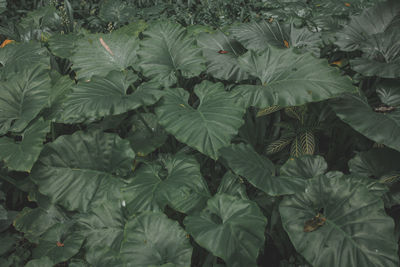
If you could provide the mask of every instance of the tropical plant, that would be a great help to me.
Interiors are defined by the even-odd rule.
[[[185,1],[154,0],[0,1],[0,266],[162,266],[166,267],[319,266],[399,266],[400,210],[400,2],[395,0],[334,0],[255,1],[251,0]]]

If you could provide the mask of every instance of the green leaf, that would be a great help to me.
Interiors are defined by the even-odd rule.
[[[293,177],[300,177],[306,179],[315,177],[324,174],[327,170],[328,167],[326,162],[323,157],[319,156],[304,155],[298,158],[291,158],[281,167],[280,171],[280,175],[284,176]]]
[[[233,81],[237,82],[248,78],[248,74],[241,69],[238,63],[238,58],[247,51],[240,45],[240,43],[224,34],[224,33],[220,31],[212,34],[208,33],[200,33],[197,37],[197,45],[202,48],[203,54],[207,61],[207,72],[214,77],[219,79]],[[226,51],[228,53],[219,54],[220,50]]]
[[[97,250],[101,247],[106,247],[116,253],[120,250],[121,243],[123,239],[123,234],[125,223],[125,219],[123,213],[121,204],[117,201],[109,201],[109,202],[101,204],[91,208],[90,212],[83,214],[79,214],[76,218],[78,227],[78,231],[81,235],[86,237],[86,241],[84,247],[91,253]],[[97,257],[104,258],[109,253],[104,251],[104,255],[102,255],[97,252]]]
[[[226,262],[228,266],[257,266],[256,261],[259,251],[264,244],[264,232],[267,224],[267,220],[263,215],[256,203],[248,200],[244,200],[224,194],[218,194],[208,201],[207,206],[199,215],[187,216],[184,221],[188,233],[192,235],[196,242],[216,256],[220,257]]]
[[[217,190],[217,193],[222,194],[228,194],[237,197],[241,199],[248,200],[248,197],[246,191],[246,187],[242,178],[239,176],[229,171],[225,173],[226,174],[222,177],[222,181],[221,181]]]
[[[352,16],[350,23],[337,33],[337,40],[335,43],[339,46],[342,51],[351,51],[359,49],[368,39],[372,35],[385,32],[392,24],[400,11],[400,3],[396,0],[391,0],[378,4],[373,7],[366,9],[359,15]]]
[[[397,107],[395,106],[400,107],[400,91],[399,93],[400,88],[399,86],[400,80],[390,79],[391,80],[386,80],[382,81],[377,85],[376,92],[378,96],[382,102],[383,103],[387,105]]]
[[[281,151],[293,141],[294,137],[283,137],[267,145],[266,152],[268,155],[276,153]]]
[[[43,143],[45,140],[46,135],[50,128],[48,122],[43,121],[43,119],[39,119],[39,120],[26,129],[22,134],[22,141],[16,143],[13,138],[3,137],[0,138],[0,159],[4,160],[7,167],[11,170],[31,172],[30,171],[33,165],[37,159],[43,147]]]
[[[57,117],[61,117],[64,111],[62,106],[68,94],[71,93],[72,89],[75,85],[74,80],[70,79],[70,77],[66,75],[64,76],[57,74],[59,73],[52,72],[50,74],[52,78],[52,84],[49,101],[49,109],[45,111],[44,117],[45,115],[46,120],[50,120],[55,121]]]
[[[384,175],[390,173],[394,171],[400,171],[400,165],[399,167],[400,157],[400,152],[391,149],[385,148],[374,148],[367,151],[360,152],[348,162],[350,172],[369,177],[372,176],[379,178]]]
[[[104,77],[93,76],[90,82],[80,82],[73,88],[71,93],[67,97],[63,104],[63,110],[58,121],[66,123],[77,123],[92,120],[111,115],[118,115],[137,108],[143,105],[151,105],[158,101],[162,92],[156,84],[140,87],[132,93],[128,94],[128,87],[137,79],[136,75],[129,73],[125,74],[121,72],[112,71]]]
[[[48,71],[43,66],[37,65],[32,67],[23,69],[16,73],[12,74],[7,77],[7,81],[1,82],[0,87],[0,135],[4,134],[9,131],[20,132],[33,120],[47,103],[51,86]]]
[[[297,251],[304,256],[307,261],[314,266],[398,266],[397,244],[393,234],[394,228],[393,219],[386,215],[382,200],[369,192],[367,188],[357,182],[353,183],[351,177],[336,177],[328,178],[324,176],[319,176],[308,181],[305,193],[288,196],[281,202],[279,210],[284,227]],[[312,232],[304,232],[305,222],[315,217],[320,210],[326,220],[324,224]]]
[[[126,34],[113,33],[109,34],[94,34],[86,35],[77,42],[74,54],[70,59],[73,64],[72,68],[77,72],[78,79],[90,80],[93,75],[103,76],[103,77],[113,70],[118,71],[126,70],[129,66],[135,66],[137,59],[136,53],[138,48],[138,41],[136,37],[126,35]]]
[[[253,106],[263,108],[277,105],[282,107],[302,105],[306,103],[320,101],[335,97],[345,92],[352,92],[355,90],[349,78],[340,74],[339,70],[329,66],[326,60],[317,59],[309,54],[296,54],[290,49],[278,49],[270,47],[269,49],[262,52],[249,51],[239,59],[242,68],[260,80],[263,85],[244,85],[238,86],[236,90],[243,95],[247,106]]]
[[[65,261],[73,256],[78,253],[85,238],[79,234],[72,232],[73,225],[73,221],[69,221],[61,224],[55,224],[43,234],[40,238],[39,243],[33,250],[33,257],[38,258],[47,256],[54,264]]]
[[[224,86],[220,83],[215,84],[208,81],[204,81],[195,87],[194,91],[200,102],[197,108],[194,108],[188,104],[189,93],[180,88],[167,89],[161,105],[156,109],[156,113],[159,119],[159,123],[165,127],[166,131],[174,135],[180,141],[196,149],[202,153],[209,156],[214,159],[218,159],[218,150],[223,147],[229,145],[230,141],[237,133],[239,128],[243,123],[243,117],[245,110],[240,100],[235,95],[224,90]]]
[[[275,196],[294,193],[299,191],[303,191],[305,182],[304,178],[290,177],[275,177],[275,169],[273,164],[270,160],[263,156],[258,154],[250,145],[238,144],[225,148],[221,149],[221,155],[226,160],[228,165],[235,173],[244,177],[254,186],[272,196]]]
[[[121,256],[125,263],[125,266],[146,267],[153,265],[157,266],[168,263],[171,263],[178,267],[186,267],[191,265],[192,248],[184,230],[179,226],[178,222],[169,219],[162,213],[145,212],[138,216],[130,219],[127,223],[125,227],[124,239],[121,250]]]
[[[101,3],[100,7],[99,16],[103,21],[108,22],[115,22],[119,24],[124,24],[129,21],[132,17],[132,13],[134,12],[135,7],[119,0],[106,0]]]
[[[367,99],[356,95],[346,95],[332,102],[332,106],[338,117],[359,132],[374,141],[385,145],[396,150],[400,151],[400,110],[398,109],[389,113],[376,113],[369,105]]]
[[[138,53],[139,57],[139,66],[145,76],[153,79],[168,87],[176,83],[178,79],[178,71],[183,77],[190,78],[199,75],[205,68],[204,60],[201,56],[201,50],[195,47],[193,38],[186,35],[185,30],[181,25],[168,22],[159,22],[154,24],[144,32],[145,39],[141,42],[140,49]]]
[[[69,33],[71,34],[54,34],[50,37],[48,42],[51,52],[56,56],[63,58],[69,58],[73,55],[77,45],[79,42],[80,36],[74,33]]]
[[[289,34],[290,30],[286,27],[282,26],[277,22],[270,23],[263,20],[264,21],[247,23],[237,25],[231,28],[230,31],[235,38],[240,42],[248,49],[258,51],[262,51],[266,49],[270,45],[281,48],[285,48],[285,41],[289,42],[290,35]]]
[[[91,205],[107,202],[120,197],[119,192],[123,182],[122,178],[130,173],[135,155],[131,149],[128,141],[120,139],[116,134],[109,134],[96,131],[86,133],[82,132],[77,132],[72,135],[61,136],[53,142],[46,145],[32,171],[32,179],[39,187],[40,192],[50,197],[52,202],[58,202],[69,210],[77,210],[86,212]]]
[[[18,214],[13,223],[13,226],[19,231],[24,233],[25,238],[34,243],[38,243],[38,238],[48,230],[49,228],[58,223],[63,223],[68,219],[64,213],[59,207],[54,205],[50,205],[49,207],[45,208],[40,206],[33,209],[26,207]]]
[[[131,118],[132,125],[131,129],[126,138],[130,143],[133,150],[140,156],[145,156],[152,152],[164,144],[167,139],[168,135],[162,127],[158,125],[158,121],[156,116],[151,113],[143,113],[135,115]],[[147,125],[147,127],[144,123],[144,121]]]
[[[50,260],[50,258],[46,256],[39,259],[35,259],[28,262],[25,266],[26,267],[52,267],[54,265],[52,260]]]
[[[26,69],[32,69],[32,66],[36,65],[40,65],[44,68],[49,68],[50,62],[47,49],[38,42],[31,42],[27,43],[16,43],[10,44],[0,49],[0,63],[4,66],[1,68],[1,72],[9,74],[12,72],[20,72],[19,76],[22,77],[21,72]]]
[[[167,205],[176,210],[183,213],[189,213],[197,208],[202,207],[208,199],[210,195],[207,185],[200,172],[200,167],[195,158],[180,154],[173,156],[166,156],[162,158],[156,163],[150,164],[146,164],[137,170],[134,177],[123,190],[128,209],[130,214],[148,210],[158,211],[163,209]]]

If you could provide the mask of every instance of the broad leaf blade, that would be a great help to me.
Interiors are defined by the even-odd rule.
[[[351,177],[336,177],[328,178],[323,175],[308,181],[305,193],[286,197],[281,203],[279,208],[282,219],[283,225],[296,249],[302,255],[314,266],[398,266],[397,245],[393,235],[394,223],[392,219],[385,214],[382,200],[369,192],[367,188],[357,182],[353,183]],[[313,218],[322,210],[327,222],[312,232],[304,232],[305,222]]]
[[[21,142],[15,142],[12,138],[4,137],[0,137],[0,158],[6,162],[6,166],[11,170],[31,172],[30,171],[33,165],[37,159],[43,147],[43,142],[45,141],[46,133],[50,131],[49,122],[44,121],[40,119],[25,130],[23,134],[23,138]]]
[[[78,79],[90,80],[93,75],[103,76],[107,75],[110,71],[121,71],[135,65],[137,58],[136,52],[138,48],[138,41],[136,37],[125,35],[127,34],[112,33],[110,34],[93,34],[84,36],[76,43],[76,47],[73,55],[70,59],[73,64],[72,68],[77,72]]]
[[[141,43],[140,49],[138,53],[139,57],[139,65],[144,75],[157,81],[166,86],[170,86],[176,83],[179,71],[185,77],[190,78],[199,75],[205,68],[204,60],[201,56],[201,49],[194,47],[194,39],[186,34],[184,28],[178,24],[167,22],[158,22],[144,32],[145,39]]]
[[[256,153],[250,145],[240,144],[237,145],[232,145],[229,147],[221,149],[221,155],[226,160],[228,165],[235,173],[244,177],[254,186],[270,195],[275,196],[300,192],[304,190],[305,182],[304,178],[292,177],[275,177],[275,169],[273,163],[268,159]]]
[[[127,208],[131,214],[143,211],[150,210],[156,211],[161,210],[167,205],[176,210],[183,213],[188,213],[201,207],[204,206],[210,195],[207,185],[200,172],[200,166],[194,158],[178,154],[174,156],[166,156],[157,163],[147,164],[138,169],[134,177],[123,191],[125,199],[127,203]]]
[[[338,117],[362,134],[378,143],[384,144],[389,147],[400,151],[400,110],[398,109],[389,113],[378,113],[373,110],[366,99],[355,95],[347,95],[332,102],[332,106]]]
[[[207,72],[214,77],[220,79],[233,81],[237,82],[248,78],[248,74],[241,69],[238,63],[238,58],[247,51],[235,40],[220,32],[211,34],[209,33],[200,33],[197,37],[197,44],[202,48],[203,54],[207,61]]]
[[[353,92],[355,88],[348,77],[342,76],[338,70],[329,66],[326,60],[318,59],[309,54],[296,54],[290,49],[277,49],[271,47],[263,52],[249,51],[239,59],[241,66],[252,75],[256,77],[261,81],[262,85],[257,86],[253,85],[244,85],[238,86],[237,91],[243,95],[247,106],[253,106],[263,108],[277,105],[282,107],[289,106],[298,106],[306,103],[320,101],[334,97],[346,92]]]
[[[121,178],[129,174],[132,166],[135,155],[130,148],[128,141],[120,139],[117,135],[94,131],[89,133],[77,132],[69,136],[62,136],[50,144],[46,145],[37,163],[32,170],[32,178],[39,187],[40,192],[50,197],[53,202],[58,202],[69,210],[78,210],[86,212],[91,205],[103,203],[120,197],[119,193],[123,182]]]
[[[50,79],[47,69],[40,65],[37,65],[32,67],[23,69],[17,74],[13,74],[7,77],[7,81],[0,83],[0,135],[6,133],[7,131],[20,132],[33,120],[47,103],[51,88]]]
[[[216,256],[220,257],[226,262],[228,266],[256,266],[256,261],[259,251],[264,243],[264,233],[267,222],[267,220],[263,215],[256,203],[224,194],[218,194],[208,201],[207,208],[203,210],[200,215],[186,217],[184,221],[187,230],[200,245],[208,250]]]
[[[165,127],[166,131],[174,135],[180,141],[196,149],[202,153],[209,156],[214,159],[218,159],[218,150],[223,147],[229,145],[231,139],[237,133],[239,128],[243,123],[242,115],[246,112],[240,100],[233,94],[225,91],[223,86],[220,82],[215,84],[208,81],[205,81],[195,87],[194,91],[200,101],[199,105],[196,110],[188,104],[189,93],[182,89],[176,88],[167,90],[160,106],[156,109],[156,113],[159,119],[159,123]]]
[[[169,219],[163,213],[145,212],[139,216],[131,218],[127,223],[125,227],[124,239],[121,250],[121,256],[126,266],[145,267],[154,265],[157,266],[167,263],[171,263],[178,267],[183,267],[190,266],[192,253],[192,248],[184,230],[180,227],[178,223]]]

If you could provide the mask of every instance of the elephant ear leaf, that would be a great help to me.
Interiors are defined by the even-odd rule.
[[[158,81],[165,86],[170,86],[176,83],[178,78],[178,72],[184,77],[189,78],[199,75],[205,69],[205,62],[201,54],[201,50],[195,46],[195,41],[193,37],[186,34],[186,29],[178,24],[167,22],[156,23],[144,32],[145,39],[141,43],[140,49],[138,53],[139,57],[139,66],[145,76]]]
[[[363,97],[355,95],[346,95],[332,102],[332,106],[338,117],[362,134],[380,144],[383,144],[400,152],[400,108],[395,107],[394,109],[387,112],[377,112],[379,109],[371,107],[366,99]],[[398,91],[395,95],[399,95]]]
[[[213,83],[208,81],[204,81],[195,87],[194,92],[198,97],[200,102],[196,109],[188,104],[189,93],[183,89],[177,88],[166,90],[161,105],[155,110],[159,120],[159,123],[165,127],[166,131],[172,134],[180,141],[196,149],[202,153],[209,156],[214,159],[218,159],[218,149],[229,145],[230,141],[237,133],[240,127],[243,123],[243,117],[245,110],[241,101],[235,94],[225,91],[222,83]]]
[[[52,202],[57,202],[69,210],[78,210],[84,212],[88,211],[92,206],[116,199],[120,199],[120,190],[123,184],[122,178],[130,174],[135,154],[130,148],[129,141],[120,139],[116,134],[104,133],[97,131],[92,131],[87,133],[81,132],[77,132],[72,135],[66,135],[58,138],[53,142],[46,145],[32,171],[32,179],[39,187],[40,192],[50,197]]]
[[[182,267],[191,266],[192,248],[184,230],[179,226],[178,222],[168,219],[165,214],[156,212],[146,212],[136,217],[132,217],[125,225],[124,238],[121,249],[121,257],[123,261],[130,264],[124,266],[135,266],[139,267],[158,266],[165,264],[175,264],[172,266]]]
[[[11,170],[21,171],[25,171],[29,172],[37,159],[43,147],[43,143],[45,139],[47,132],[49,132],[50,128],[49,122],[46,122],[40,119],[25,130],[22,134],[22,140],[19,142],[15,142],[13,138],[5,137],[0,137],[0,159],[2,159],[6,162],[6,166]]]
[[[352,84],[351,79],[340,74],[339,70],[329,66],[328,61],[321,59],[317,59],[308,53],[302,54],[297,54],[291,49],[279,49],[271,47],[266,50],[259,52],[249,51],[238,60],[242,68],[261,81],[261,85],[239,85],[236,90],[244,96],[246,106],[254,106],[260,108],[264,108],[272,106],[279,106],[281,107],[302,105],[309,102],[315,102],[324,100],[335,97],[345,92],[354,92],[355,88]]]
[[[272,162],[267,158],[258,154],[250,145],[238,144],[221,149],[221,155],[226,160],[227,164],[233,171],[233,172],[246,178],[252,185],[270,195],[275,196],[300,192],[304,190],[305,181],[303,177],[291,177],[287,176],[277,177],[275,175],[275,168]]]
[[[185,218],[184,223],[189,234],[191,234],[197,243],[215,255],[223,259],[227,264],[227,266],[257,266],[256,261],[259,251],[264,243],[264,233],[267,222],[267,220],[263,215],[256,203],[224,194],[218,194],[209,200],[206,208],[198,215],[189,216]]]
[[[246,51],[239,42],[229,37],[220,31],[215,33],[200,33],[197,37],[197,43],[202,48],[203,54],[207,61],[207,72],[214,77],[220,79],[234,81],[240,81],[248,78],[248,74],[239,67],[238,60],[239,56],[245,53]]]
[[[137,60],[138,39],[136,37],[118,33],[113,33],[109,34],[93,34],[87,35],[81,38],[76,42],[76,46],[73,55],[69,58],[73,64],[72,68],[77,72],[77,79],[90,80],[93,75],[104,76],[113,70],[120,71],[125,70],[129,67],[135,65]]]
[[[0,135],[7,133],[8,131],[17,132],[22,132],[27,125],[32,121],[47,104],[51,89],[50,76],[49,78],[48,70],[42,65],[35,65],[31,67],[22,69],[19,73],[14,73],[8,76],[6,81],[0,83],[0,91],[1,95],[0,102]]]
[[[393,234],[394,221],[385,212],[382,200],[373,193],[362,183],[357,180],[353,181],[352,177],[328,177],[321,175],[315,178],[308,180],[306,188],[304,193],[287,196],[281,203],[279,209],[283,225],[297,251],[313,266],[353,266],[355,262],[360,266],[398,266],[397,243]]]

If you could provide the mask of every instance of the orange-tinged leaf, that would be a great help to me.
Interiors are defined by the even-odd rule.
[[[64,244],[58,241],[57,242],[57,247],[64,247]]]
[[[331,64],[339,66],[342,66],[342,60],[337,60],[339,61],[335,61],[331,63]]]
[[[286,48],[289,48],[289,44],[288,41],[284,40],[284,44]]]
[[[8,39],[7,39],[5,40],[4,40],[2,44],[1,43],[0,48],[3,48],[7,45],[16,41]]]
[[[351,6],[350,3],[345,3],[346,8],[347,7],[350,7]]]

